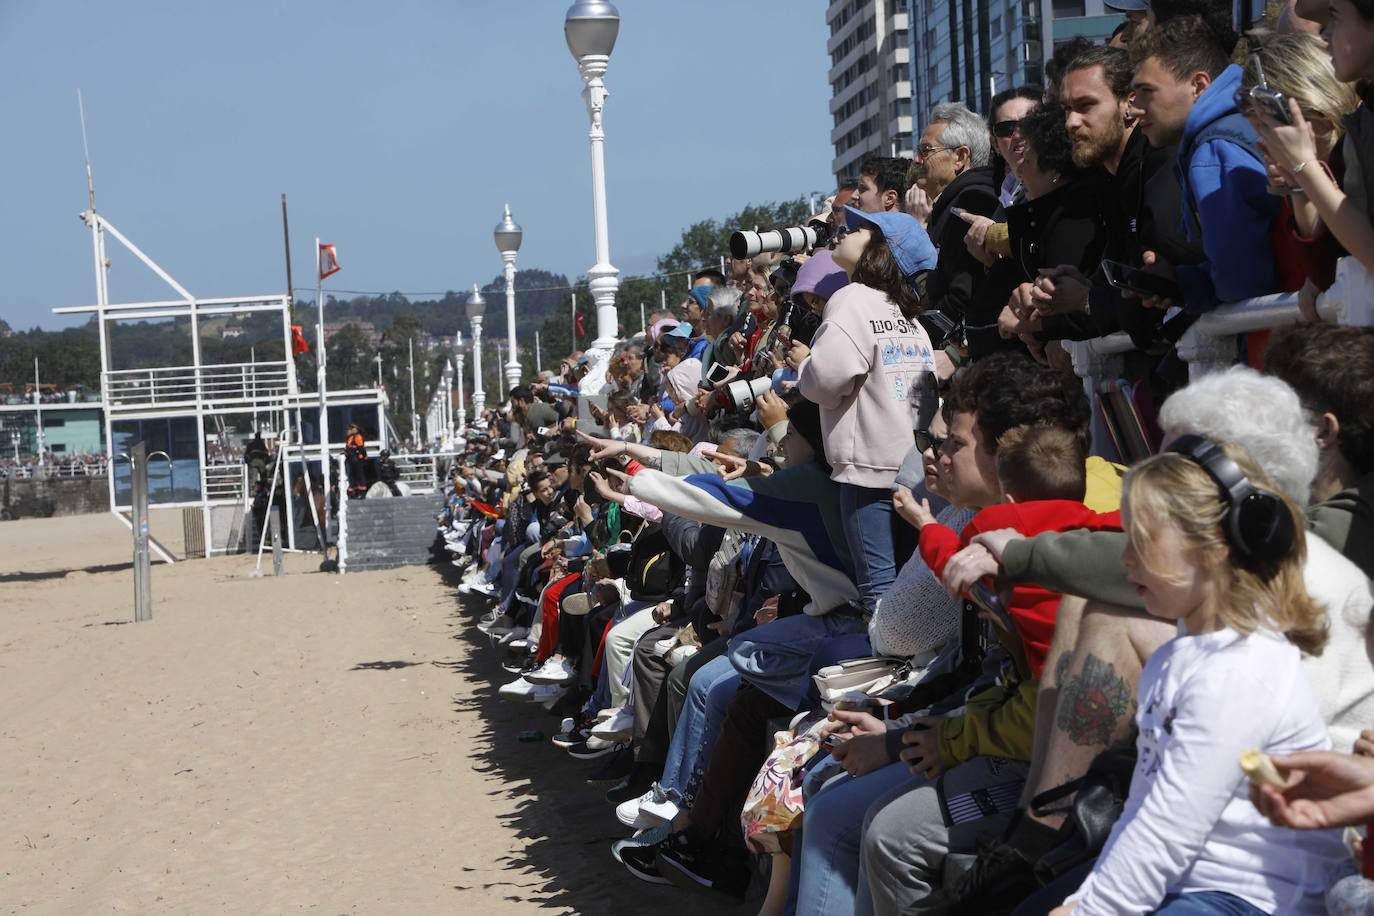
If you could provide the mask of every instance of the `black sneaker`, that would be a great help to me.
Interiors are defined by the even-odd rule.
[[[615,745],[615,752],[607,758],[600,768],[587,777],[586,781],[589,785],[606,788],[614,786],[629,774],[633,766],[633,756],[628,744]]]
[[[751,871],[745,858],[739,852],[723,851],[716,844],[695,842],[684,833],[676,833],[659,845],[655,862],[658,872],[679,886],[713,890],[740,900],[744,900],[751,878]],[[622,860],[630,856],[630,849],[622,852]]]
[[[659,848],[658,844],[631,847],[621,850],[618,859],[632,875],[648,883],[663,885],[672,885],[671,881],[662,875],[654,862]]]
[[[559,733],[552,738],[552,743],[561,748],[568,749],[577,745],[584,745],[587,738],[590,734],[590,726],[584,725],[573,728],[569,731]]]
[[[568,753],[575,758],[585,760],[590,760],[612,755],[627,746],[622,743],[592,748],[588,747],[586,738],[590,736],[589,733],[576,743],[565,746]],[[626,775],[622,772],[621,776]]]

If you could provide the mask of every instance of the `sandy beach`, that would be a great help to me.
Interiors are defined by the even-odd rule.
[[[717,910],[721,901],[638,883],[609,857],[608,842],[625,833],[598,791],[582,782],[593,765],[574,761],[548,743],[520,743],[521,729],[557,730],[559,721],[541,709],[504,703],[494,693],[506,676],[456,600],[456,577],[431,566],[341,576],[316,573],[317,557],[289,556],[285,576],[250,578],[251,559],[229,557],[153,566],[153,620],[134,625],[129,531],[103,515],[0,523],[0,794],[0,912],[31,914],[120,913],[666,913]]]

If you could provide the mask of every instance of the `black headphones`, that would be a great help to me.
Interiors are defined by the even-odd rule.
[[[1230,544],[1246,558],[1264,562],[1275,562],[1291,552],[1297,537],[1292,514],[1283,499],[1273,492],[1254,486],[1235,462],[1230,459],[1216,443],[1198,435],[1183,435],[1174,441],[1169,450],[1187,457],[1203,469],[1219,486],[1228,504],[1228,510],[1222,523]]]

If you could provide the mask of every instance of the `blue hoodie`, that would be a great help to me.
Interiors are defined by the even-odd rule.
[[[1234,94],[1240,88],[1242,69],[1234,64],[1223,70],[1196,102],[1187,119],[1179,149],[1176,169],[1182,190],[1183,230],[1187,240],[1201,242],[1206,256],[1201,264],[1175,266],[1175,278],[1184,293],[1183,310],[1194,314],[1209,311],[1218,304],[1264,295],[1278,291],[1270,229],[1280,207],[1278,198],[1268,193],[1265,167],[1256,147],[1259,136],[1235,107]]]

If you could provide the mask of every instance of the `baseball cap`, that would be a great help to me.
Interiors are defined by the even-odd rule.
[[[684,322],[679,324],[667,333],[664,337],[669,338],[677,338],[685,340],[690,340],[693,333],[693,326]]]
[[[867,227],[876,227],[882,234],[900,269],[905,276],[910,276],[918,271],[934,269],[937,261],[937,251],[925,230],[915,218],[906,213],[892,212],[866,213],[845,205],[845,224],[851,230]]]
[[[1149,9],[1150,3],[1146,0],[1104,0],[1104,5],[1109,8],[1125,12],[1141,12]]]

